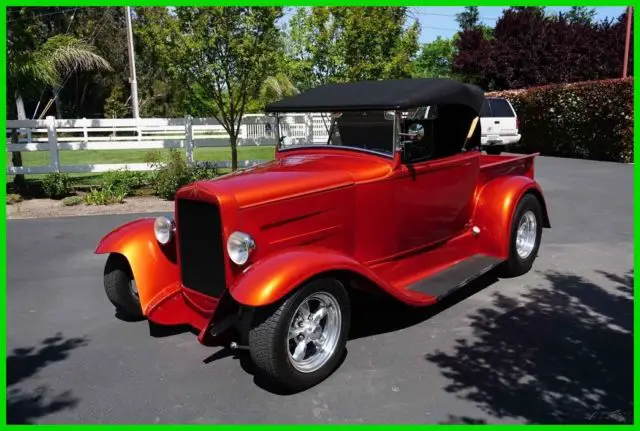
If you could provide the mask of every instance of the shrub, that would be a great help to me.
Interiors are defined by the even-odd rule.
[[[103,188],[100,189],[96,188],[92,188],[88,193],[84,195],[83,200],[86,205],[108,205],[117,203],[121,203],[124,201],[125,195],[122,190],[118,190]]]
[[[6,195],[6,204],[9,205],[15,204],[23,201],[23,199],[21,195],[12,193],[10,193]]]
[[[132,193],[134,189],[138,188],[144,185],[148,178],[148,176],[144,173],[125,170],[118,170],[116,171],[110,171],[105,173],[102,178],[102,188],[110,190],[116,190],[123,193],[128,196]]]
[[[151,180],[151,184],[155,194],[164,199],[173,200],[178,189],[192,182],[215,177],[215,169],[201,165],[197,165],[191,166],[187,163],[182,154],[174,149],[170,149],[168,155],[166,162],[163,163],[158,153],[152,154],[147,159],[155,166],[156,170]]]
[[[69,196],[65,198],[61,201],[64,206],[74,206],[79,204],[83,202],[83,197],[75,195],[73,196]]]
[[[71,188],[71,181],[70,177],[66,174],[58,173],[49,173],[44,177],[43,182],[43,190],[46,196],[55,199],[59,199],[64,197],[70,194]]]
[[[520,120],[521,142],[513,147],[512,151],[526,153],[539,152],[543,155],[580,158],[606,161],[629,162],[633,161],[633,78],[545,86],[526,89],[487,93],[487,96],[505,97],[512,102]]]

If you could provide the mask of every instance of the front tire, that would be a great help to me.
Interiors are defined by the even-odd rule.
[[[143,318],[142,310],[133,275],[129,264],[127,260],[123,255],[113,253],[109,255],[106,263],[104,273],[104,286],[106,294],[108,298],[116,308],[119,313],[125,317],[135,319],[139,319]]]
[[[529,193],[524,195],[517,205],[511,224],[511,229],[509,247],[509,257],[504,267],[503,274],[508,277],[513,277],[521,275],[530,270],[537,255],[541,241],[542,231],[542,209],[539,200],[533,195]]]
[[[260,371],[271,380],[292,391],[301,391],[317,384],[329,376],[337,367],[344,354],[350,323],[350,306],[348,293],[340,281],[330,278],[320,278],[307,283],[282,302],[272,307],[257,309],[249,334],[249,346],[251,358]]]

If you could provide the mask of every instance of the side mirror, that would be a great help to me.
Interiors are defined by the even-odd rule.
[[[410,140],[415,141],[419,141],[423,139],[425,134],[424,128],[422,124],[416,123],[414,123],[409,126],[408,132],[407,134]]]

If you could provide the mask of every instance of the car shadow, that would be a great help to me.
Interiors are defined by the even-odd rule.
[[[351,296],[352,306],[352,319],[349,339],[352,340],[402,330],[419,324],[425,321],[494,284],[498,279],[495,270],[484,274],[430,306],[422,307],[413,307],[392,299],[387,296],[376,296],[360,292],[353,292]]]
[[[439,367],[443,376],[450,381],[444,390],[476,405],[491,417],[498,419],[513,419],[531,424],[633,424],[633,272],[622,275],[600,271],[596,272],[617,284],[612,292],[579,275],[548,272],[544,274],[549,286],[544,288],[531,288],[517,300],[496,292],[491,305],[476,311],[470,316],[472,335],[456,340],[452,350],[431,352],[424,358]],[[482,419],[450,416],[448,423],[481,423]]]
[[[350,340],[401,330],[420,323],[426,320],[495,283],[498,279],[494,273],[490,272],[479,277],[472,282],[433,305],[428,307],[411,307],[383,296],[375,296],[367,293],[355,291],[351,291],[352,318],[351,328],[349,336]],[[285,389],[261,374],[250,358],[248,350],[230,350],[229,344],[220,343],[225,346],[202,361],[206,364],[229,357],[239,362],[244,371],[253,376],[254,384],[260,388],[270,393],[283,396],[293,395],[299,392]],[[337,368],[343,363],[348,354],[348,344],[344,354],[341,358]]]
[[[196,329],[189,325],[162,325],[158,324],[148,321],[149,335],[154,338],[162,338],[174,336],[185,333],[190,333],[197,336],[200,332]]]
[[[79,347],[87,345],[88,339],[83,337],[73,338],[66,338],[59,333],[54,336],[43,340],[39,346],[16,348],[6,358],[7,395],[6,404],[7,424],[35,424],[36,420],[61,410],[74,408],[79,401],[70,390],[54,393],[48,385],[40,385],[34,390],[26,390],[20,387],[21,383],[26,383],[48,365],[66,360],[71,352]]]

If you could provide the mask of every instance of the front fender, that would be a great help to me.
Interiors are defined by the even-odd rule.
[[[138,292],[143,312],[146,316],[151,307],[176,290],[176,286],[179,281],[179,274],[176,259],[175,243],[171,242],[162,247],[156,240],[153,227],[154,219],[147,218],[130,222],[115,229],[106,235],[99,243],[95,251],[96,254],[119,253],[126,257],[131,267]]]
[[[476,197],[476,206],[473,220],[475,225],[480,228],[480,234],[478,238],[484,251],[506,259],[508,258],[512,218],[517,205],[521,198],[527,193],[531,193],[539,199],[542,209],[543,227],[549,228],[550,224],[545,200],[539,184],[534,180],[525,176],[508,176],[494,179],[482,187]]]
[[[290,249],[264,258],[257,262],[246,270],[229,290],[232,298],[242,305],[254,307],[268,305],[276,302],[308,280],[323,273],[334,272],[341,272],[359,276],[367,280],[381,290],[401,301],[411,305],[424,305],[434,300],[418,292],[407,291],[395,288],[359,262],[352,258],[333,250],[319,247],[305,247],[297,249]]]

